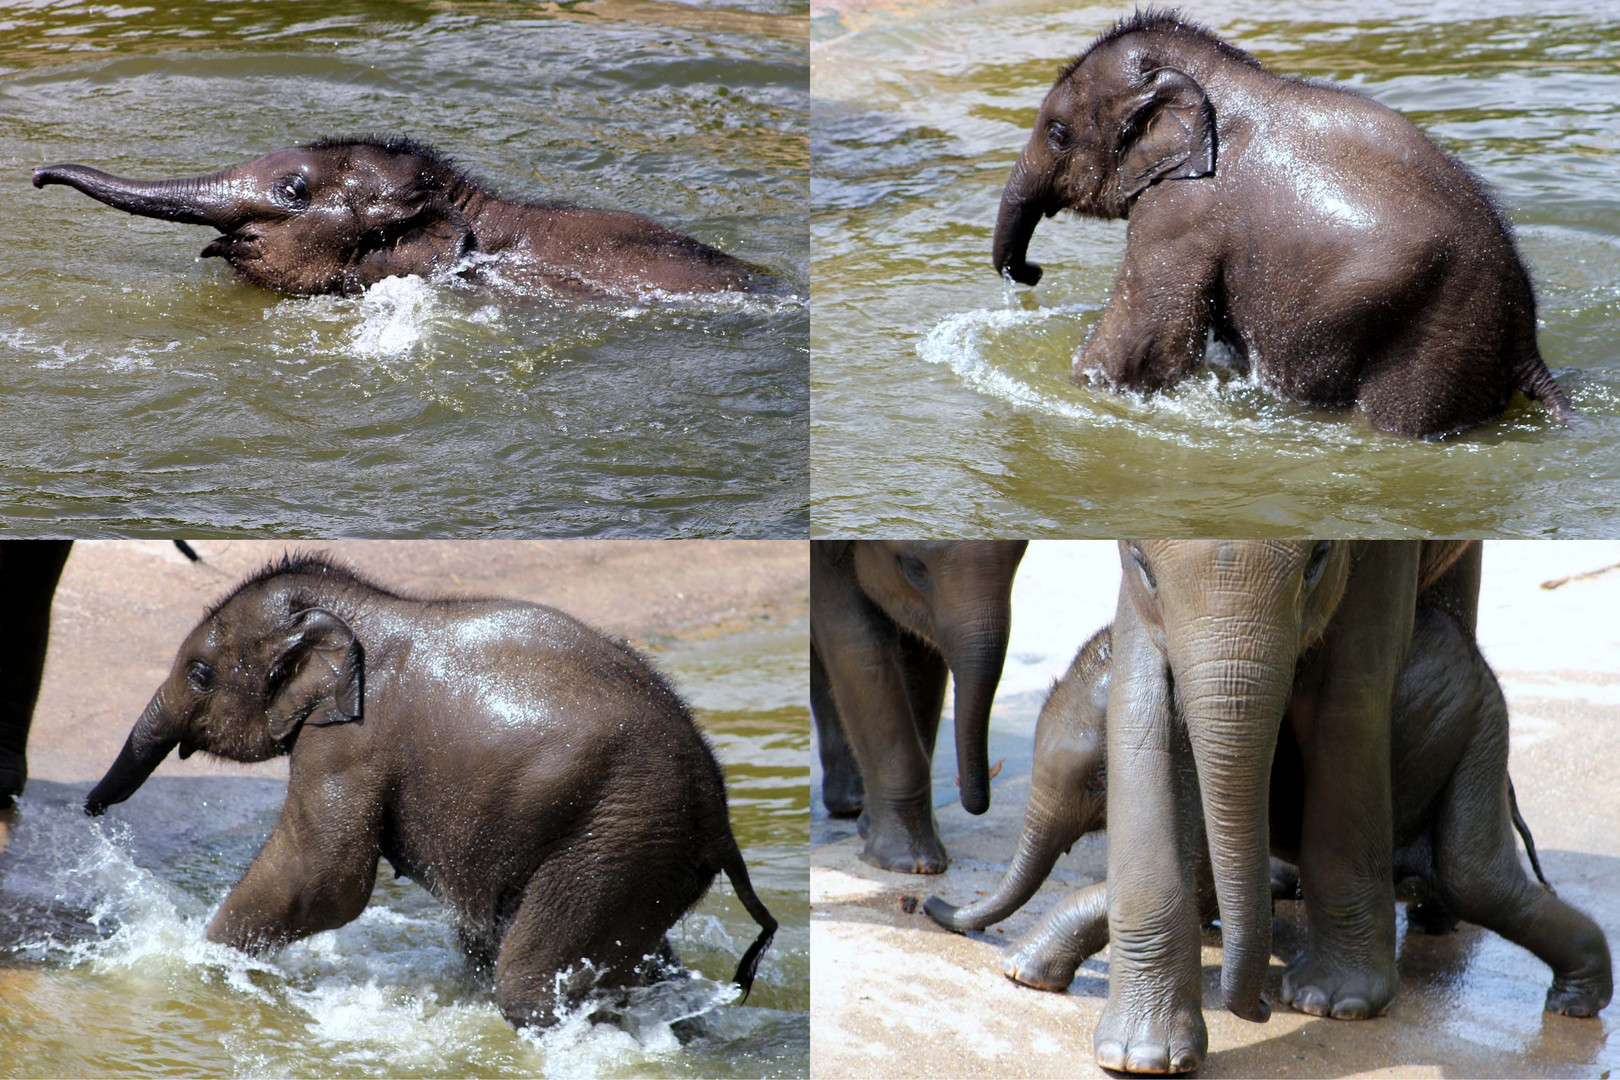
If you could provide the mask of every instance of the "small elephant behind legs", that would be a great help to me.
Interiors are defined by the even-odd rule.
[[[1422,901],[1408,907],[1408,920],[1420,932],[1445,932],[1465,918],[1529,949],[1553,969],[1554,981],[1546,996],[1546,1011],[1580,1017],[1594,1016],[1613,995],[1608,942],[1594,921],[1546,888],[1532,839],[1520,815],[1506,769],[1508,719],[1499,684],[1466,629],[1442,604],[1419,603],[1409,655],[1399,674],[1394,698],[1392,744],[1396,878],[1414,881]],[[982,901],[958,908],[935,895],[924,904],[927,915],[950,930],[978,930],[1008,917],[1031,898],[1062,853],[1083,834],[1105,826],[1105,730],[1110,632],[1106,627],[1085,644],[1044,705],[1037,728],[1035,774],[1019,848],[1000,886]],[[1081,963],[1109,943],[1106,882],[1097,882],[1065,897],[1003,954],[1002,970],[1015,981],[1040,989],[1064,990]],[[1298,894],[1293,866],[1273,858],[1273,896],[1290,900]],[[1217,915],[1206,855],[1198,876],[1199,905],[1208,919]],[[1513,831],[1522,835],[1538,882],[1524,871]]]

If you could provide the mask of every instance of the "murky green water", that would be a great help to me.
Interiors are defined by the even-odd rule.
[[[89,786],[33,782],[21,803],[16,839],[0,860],[0,1076],[174,1075],[785,1076],[807,1075],[809,1022],[807,623],[780,629],[653,645],[650,653],[693,705],[725,768],[733,827],[760,897],[781,923],[746,1005],[733,1004],[732,970],[757,928],[723,881],[671,931],[675,952],[698,977],[641,990],[610,1018],[576,1015],[542,1036],[520,1035],[501,1018],[488,980],[469,969],[442,908],[418,886],[393,880],[385,862],[369,907],[357,921],[255,960],[202,939],[208,917],[243,872],[273,825],[286,786],[270,779],[158,779],[96,823],[78,809]]]
[[[0,14],[0,464],[0,526],[7,534],[546,535],[779,535],[807,528],[807,16],[800,0],[745,0],[702,6],[647,0],[504,4],[191,2],[148,7],[77,3],[7,6]],[[584,305],[490,295],[392,278],[358,299],[289,299],[234,281],[220,260],[194,261],[210,230],[128,216],[64,188],[32,189],[31,167],[73,161],[136,177],[194,176],[317,136],[406,133],[448,151],[501,194],[639,211],[770,270],[786,283],[784,296]]]
[[[907,3],[812,22],[812,216],[815,292],[812,457],[816,530],[970,535],[1613,534],[1620,513],[1620,139],[1620,21],[1607,5],[1489,0],[1466,4],[1236,2],[1195,4],[1186,10],[1276,69],[1350,86],[1404,113],[1486,178],[1513,219],[1538,292],[1541,353],[1589,426],[1574,433],[1553,426],[1538,406],[1521,404],[1503,421],[1439,445],[1378,433],[1355,415],[1325,415],[1277,402],[1249,380],[1206,372],[1168,393],[1140,399],[1070,385],[1071,362],[1111,288],[1123,248],[1125,223],[1053,218],[1036,229],[1030,256],[1047,270],[1038,289],[1004,286],[988,263],[999,194],[1055,71],[1125,9],[1037,0],[988,0],[974,4]]]

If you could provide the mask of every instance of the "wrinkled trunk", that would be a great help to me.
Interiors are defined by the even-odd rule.
[[[973,632],[951,641],[941,642],[942,650],[955,682],[954,710],[956,747],[961,803],[971,814],[982,814],[989,808],[988,724],[995,692],[1003,667],[1010,630],[1010,611],[1000,610],[976,622]]]
[[[86,166],[65,164],[36,169],[33,175],[33,186],[42,187],[48,184],[64,184],[112,207],[137,215],[228,230],[233,209],[240,204],[230,191],[231,172],[227,171],[196,178],[155,181],[137,181],[116,177]]]
[[[131,731],[119,756],[103,778],[87,797],[85,807],[87,814],[98,817],[111,805],[126,800],[139,788],[179,741],[178,737],[168,734],[161,689],[152,699]]]
[[[1028,244],[1039,221],[1046,214],[1049,201],[1048,184],[1040,172],[1028,164],[1026,151],[1015,166],[1002,194],[993,241],[992,259],[995,270],[1021,284],[1032,286],[1038,283],[1042,274],[1041,267],[1026,261]]]
[[[1007,918],[1026,904],[1048,877],[1059,856],[1075,842],[1084,831],[1073,815],[1054,811],[1040,793],[1033,791],[1016,852],[1009,868],[994,893],[972,904],[957,908],[933,896],[925,903],[925,911],[939,924],[958,931],[980,930]]]
[[[1263,1022],[1270,1012],[1259,994],[1270,962],[1271,890],[1268,781],[1296,658],[1286,641],[1242,641],[1241,656],[1226,655],[1191,663],[1178,669],[1178,692],[1196,765],[1222,928],[1222,1001],[1236,1016]]]

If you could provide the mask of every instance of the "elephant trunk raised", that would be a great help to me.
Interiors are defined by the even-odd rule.
[[[190,224],[210,226],[224,231],[228,228],[233,211],[240,208],[241,199],[232,189],[232,173],[228,170],[202,177],[156,181],[140,181],[121,178],[85,166],[67,164],[35,169],[32,182],[35,188],[57,183],[70,186],[109,206],[137,215]]]
[[[989,806],[988,723],[996,688],[1003,668],[1010,631],[1010,606],[1004,598],[998,602],[985,605],[980,616],[974,620],[964,633],[951,635],[940,643],[942,653],[955,681],[954,716],[961,805],[971,814],[983,814]]]
[[[87,814],[100,816],[110,805],[124,801],[134,794],[180,741],[179,737],[169,733],[167,714],[160,689],[153,697],[132,729],[120,754],[103,778],[87,796],[85,807]]]
[[[992,259],[995,270],[1022,285],[1033,286],[1041,279],[1042,268],[1026,260],[1028,244],[1042,216],[1049,216],[1049,185],[1041,171],[1030,165],[1027,148],[1015,166],[1002,195],[993,240]]]
[[[1222,927],[1222,1003],[1236,1015],[1260,1023],[1270,1015],[1260,993],[1270,961],[1272,892],[1268,811],[1270,773],[1281,721],[1292,683],[1296,643],[1284,632],[1255,631],[1234,656],[1231,638],[1223,638],[1227,654],[1171,663],[1197,772]]]

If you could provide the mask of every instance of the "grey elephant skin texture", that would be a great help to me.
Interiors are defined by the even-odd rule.
[[[1396,987],[1390,774],[1390,712],[1395,680],[1411,641],[1417,596],[1431,592],[1451,606],[1471,629],[1477,605],[1480,548],[1466,541],[1121,541],[1121,592],[1112,627],[1106,731],[1110,971],[1109,994],[1093,1038],[1099,1065],[1132,1072],[1183,1072],[1198,1066],[1208,1049],[1203,1017],[1198,867],[1207,846],[1222,925],[1222,1002],[1240,1017],[1262,1022],[1270,1012],[1260,993],[1271,956],[1272,847],[1298,851],[1306,946],[1284,976],[1281,999],[1304,1012],[1350,1020],[1377,1015],[1387,1008]],[[1298,824],[1298,836],[1271,838],[1273,760],[1279,774],[1304,778],[1275,796],[1293,802],[1278,818]]]
[[[1027,541],[811,541],[811,699],[824,771],[823,798],[833,816],[860,816],[859,829],[866,842],[861,857],[877,867],[904,873],[941,873],[949,863],[933,811],[931,764],[948,677],[955,678],[954,716],[961,805],[979,815],[989,807],[988,720],[1007,650],[1012,582]]]
[[[1605,936],[1591,919],[1527,876],[1518,860],[1512,829],[1519,829],[1537,877],[1542,877],[1533,841],[1517,809],[1507,770],[1508,715],[1499,684],[1458,615],[1427,597],[1418,602],[1410,651],[1397,680],[1392,708],[1392,786],[1394,801],[1395,876],[1422,899],[1408,907],[1409,924],[1421,933],[1449,932],[1459,914],[1531,950],[1554,970],[1545,1010],[1571,1016],[1594,1017],[1612,998],[1611,959]],[[1034,895],[1062,853],[1084,834],[1106,826],[1105,732],[1110,628],[1105,627],[1083,647],[1044,705],[1037,725],[1034,778],[1017,851],[1002,882],[990,896],[959,909],[933,896],[924,909],[936,922],[955,931],[977,930],[1008,917]],[[1070,986],[1079,965],[1109,941],[1105,881],[1075,891],[1048,911],[1004,956],[1001,969],[1016,982],[1058,992]],[[1299,823],[1279,820],[1279,812],[1298,800],[1278,796],[1298,780],[1278,773],[1295,755],[1273,759],[1272,841],[1299,833]],[[1298,884],[1286,864],[1273,863],[1273,894],[1282,900],[1296,897]],[[1205,858],[1199,879],[1200,909],[1207,920],[1218,917]]]
[[[1064,209],[1099,218],[1129,218],[1125,256],[1111,296],[1074,365],[1074,379],[1111,389],[1149,391],[1176,385],[1197,367],[1211,332],[1278,398],[1330,410],[1359,406],[1373,426],[1405,435],[1434,438],[1494,420],[1520,390],[1566,424],[1574,413],[1538,353],[1534,293],[1507,223],[1476,177],[1395,111],[1348,91],[1269,73],[1252,56],[1171,13],[1149,9],[1124,20],[1093,43],[1062,72],[1040,107],[1034,129],[1004,189],[994,235],[992,265],[1015,281],[1034,286],[1042,271],[1025,257],[1038,220]]]
[[[638,214],[553,203],[521,203],[498,198],[434,148],[406,138],[325,140],[278,151],[238,167],[201,177],[150,182],[122,179],[82,165],[64,164],[34,170],[33,185],[65,184],[126,213],[216,228],[223,234],[203,248],[201,257],[222,257],[243,280],[289,295],[354,294],[389,276],[470,273],[478,255],[498,257],[500,283],[539,287],[567,297],[635,296],[651,292],[690,293],[769,290],[778,283],[764,271]]]
[[[273,834],[206,928],[209,939],[255,953],[344,924],[361,914],[373,889],[379,856],[448,906],[473,961],[492,967],[497,1003],[514,1026],[546,1027],[592,992],[651,982],[673,963],[665,933],[724,871],[761,930],[740,961],[735,980],[746,993],[777,924],[755,894],[730,828],[722,771],[685,705],[640,655],[553,608],[511,600],[416,600],[391,593],[320,557],[299,555],[268,567],[222,600],[189,635],[113,766],[86,799],[91,815],[130,797],[173,748],[248,762],[289,754],[288,795]]]

